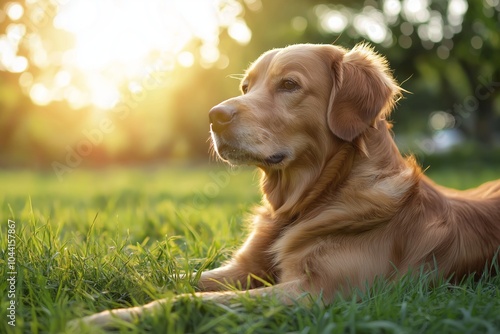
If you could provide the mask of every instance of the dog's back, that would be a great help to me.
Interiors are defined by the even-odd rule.
[[[452,208],[450,211],[453,215],[455,233],[457,236],[457,267],[454,271],[458,277],[472,272],[477,274],[481,274],[486,266],[491,266],[493,258],[498,251],[500,246],[500,180],[486,183],[476,188],[465,191],[461,193],[453,192],[447,192],[446,196]],[[497,257],[495,262],[499,263]]]
[[[413,242],[416,248],[427,247],[429,251],[422,253],[428,255],[417,262],[437,265],[441,274],[446,277],[453,276],[455,280],[459,280],[466,275],[471,274],[481,275],[486,268],[490,269],[494,268],[493,262],[500,263],[497,255],[500,245],[500,180],[489,182],[475,188],[463,191],[451,189],[436,185],[428,177],[423,176],[419,186],[420,194],[418,201],[422,201],[420,206],[423,210],[419,215],[423,216],[422,239]]]

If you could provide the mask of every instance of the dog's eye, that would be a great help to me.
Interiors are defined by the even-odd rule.
[[[246,94],[248,91],[248,84],[242,84],[241,86],[241,90],[243,94]]]
[[[281,81],[279,88],[279,90],[286,91],[293,91],[298,89],[301,87],[294,81],[289,79],[285,79]]]

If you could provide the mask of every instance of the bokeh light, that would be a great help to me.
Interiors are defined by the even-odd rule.
[[[24,13],[24,9],[21,4],[20,4],[16,2],[9,2],[5,7],[5,11],[7,15],[10,19],[14,21],[18,20],[22,17]]]
[[[424,48],[429,50],[436,46],[436,54],[442,59],[447,59],[453,46],[448,43],[457,34],[461,31],[465,13],[468,9],[468,3],[464,0],[450,0],[444,14],[431,8],[433,3],[429,0],[386,0],[379,3],[366,2],[360,11],[343,5],[330,5],[322,4],[315,7],[314,12],[320,23],[320,27],[325,33],[340,34],[346,33],[352,38],[362,37],[376,44],[380,44],[386,47],[390,47],[397,43],[401,48],[409,49],[417,39]],[[471,38],[471,46],[476,49],[480,49],[485,37],[480,37],[478,32],[478,38]],[[499,0],[488,0],[489,5],[485,4],[485,8],[496,8]],[[395,38],[391,27],[399,25],[401,34]],[[418,34],[417,38],[412,37],[414,33]]]
[[[242,18],[244,8],[237,0],[175,0],[171,1],[151,0],[146,2],[138,0],[121,1],[105,0],[50,1],[42,5],[32,1],[7,3],[2,9],[12,22],[0,37],[0,70],[15,73],[31,72],[19,80],[20,84],[36,105],[46,105],[53,101],[66,100],[72,108],[76,109],[91,105],[103,110],[113,108],[121,99],[121,90],[131,82],[140,83],[156,72],[172,72],[176,64],[183,67],[192,67],[197,61],[203,68],[228,66],[229,58],[219,52],[219,35],[222,29],[227,29],[228,35],[238,43],[244,45],[252,38],[251,32]],[[201,44],[196,53],[188,49],[193,41]],[[256,9],[261,5],[260,1],[246,1]],[[22,54],[23,47],[28,50],[28,55]],[[46,33],[51,29],[48,39]]]
[[[429,118],[429,124],[431,128],[432,129],[436,131],[442,130],[448,128],[453,128],[455,124],[455,120],[454,116],[450,113],[443,111],[438,111],[433,113],[432,113]]]

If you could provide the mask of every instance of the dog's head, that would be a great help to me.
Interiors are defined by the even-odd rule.
[[[395,83],[390,74],[385,60],[365,45],[360,45],[349,51],[332,45],[319,45],[301,44],[266,52],[251,65],[241,83],[242,95],[227,100],[212,108],[209,113],[212,140],[217,154],[224,160],[232,164],[252,164],[264,168],[285,168],[302,157],[306,153],[316,152],[320,157],[329,154],[323,150],[331,150],[335,143],[345,141],[352,142],[372,126],[378,118],[384,117],[390,111],[399,92],[399,88]]]

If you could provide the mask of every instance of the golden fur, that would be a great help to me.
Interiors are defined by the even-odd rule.
[[[437,265],[439,275],[459,279],[467,274],[480,273],[492,262],[500,244],[500,181],[494,181],[468,191],[452,190],[436,185],[425,176],[412,158],[404,159],[396,147],[386,118],[402,92],[392,77],[385,60],[366,45],[359,45],[351,50],[329,45],[309,45],[302,44],[266,52],[249,68],[242,82],[243,95],[224,101],[210,111],[212,139],[218,155],[230,164],[250,164],[258,166],[262,171],[263,204],[255,214],[252,231],[241,248],[228,263],[220,268],[203,273],[199,282],[200,298],[226,303],[237,295],[236,291],[214,292],[226,289],[228,284],[247,290],[250,295],[273,295],[286,304],[296,300],[305,292],[331,303],[337,293],[347,294],[354,288],[365,289],[377,278],[394,279],[420,267],[432,269]],[[109,325],[114,317],[129,320],[136,316],[160,307],[162,300],[144,306],[103,312],[83,319],[87,323]],[[263,288],[263,280],[276,284]]]

